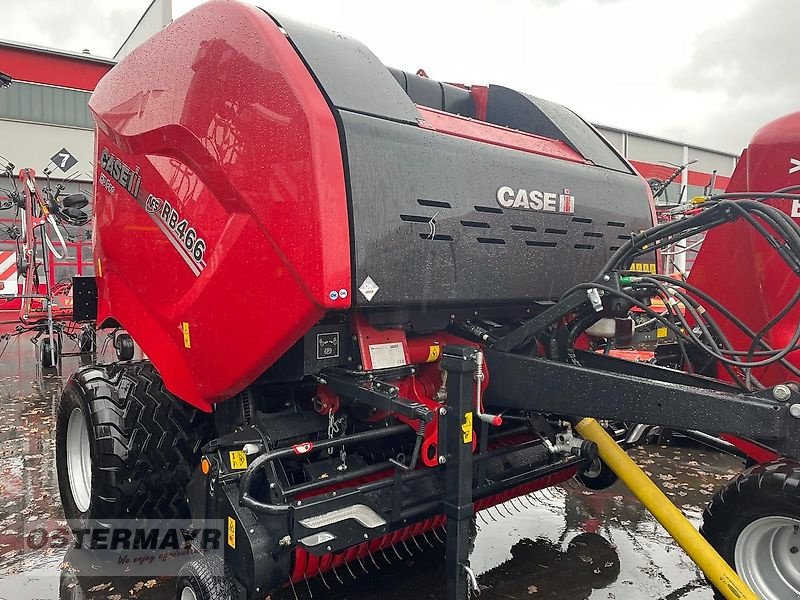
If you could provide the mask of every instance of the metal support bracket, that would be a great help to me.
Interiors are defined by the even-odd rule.
[[[477,370],[478,349],[464,346],[446,346],[443,350],[442,369],[447,371],[448,403],[440,417],[442,423],[447,423],[443,433],[446,437],[445,488],[444,512],[447,517],[446,552],[446,600],[467,600],[470,591],[469,546],[470,523],[474,513],[472,491],[473,471],[473,399],[476,386],[474,376]]]
[[[400,415],[410,419],[419,420],[428,424],[433,418],[433,414],[430,409],[423,404],[400,397],[397,386],[383,381],[369,374],[362,375],[358,377],[346,375],[331,369],[322,372],[326,385],[349,402],[356,404],[360,403],[375,409]]]

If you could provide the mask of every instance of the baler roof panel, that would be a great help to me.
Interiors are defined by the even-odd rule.
[[[317,81],[332,105],[338,109],[363,113],[407,123],[416,123],[420,116],[408,95],[398,93],[397,82],[380,60],[363,44],[338,32],[298,22],[283,16],[272,14],[272,18],[281,26]]]

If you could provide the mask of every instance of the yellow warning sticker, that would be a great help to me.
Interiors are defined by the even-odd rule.
[[[191,343],[189,326],[188,322],[183,322],[179,325],[182,332],[184,345],[187,349],[191,348]]]
[[[236,470],[240,470],[247,469],[248,465],[247,456],[244,451],[238,450],[240,451],[230,451],[229,456],[231,469]]]
[[[228,516],[227,521],[227,543],[231,548],[236,549],[236,522],[232,517]]]
[[[633,263],[630,268],[631,271],[650,273],[656,273],[656,265],[653,263]]]
[[[473,414],[474,413],[470,412],[465,413],[464,422],[461,427],[463,436],[463,443],[465,444],[472,443],[473,437]]]
[[[429,345],[429,352],[427,360],[428,363],[436,361],[440,355],[440,345]]]
[[[666,327],[658,327],[656,331],[656,337],[659,338],[663,338],[667,337],[668,333],[668,328]]]

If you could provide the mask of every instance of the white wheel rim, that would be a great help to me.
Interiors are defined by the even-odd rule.
[[[88,511],[91,499],[91,461],[88,430],[82,409],[77,407],[72,410],[68,420],[66,440],[66,457],[67,475],[74,503],[80,512]]]
[[[770,516],[755,520],[743,529],[736,542],[734,557],[737,572],[758,596],[764,600],[780,600],[800,597],[800,520],[781,516]]]
[[[196,596],[194,592],[191,587],[187,586],[183,588],[181,593],[180,600],[197,600]]]

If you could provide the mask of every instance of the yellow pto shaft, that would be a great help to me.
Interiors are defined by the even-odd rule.
[[[576,432],[584,438],[597,444],[600,457],[618,476],[698,566],[717,589],[729,600],[760,600],[716,551],[694,527],[681,512],[635,463],[619,445],[615,442],[594,418],[584,418],[575,427]]]

